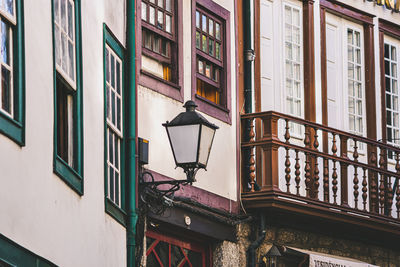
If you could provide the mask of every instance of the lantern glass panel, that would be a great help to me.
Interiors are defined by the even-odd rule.
[[[202,125],[200,142],[199,153],[199,163],[205,166],[207,165],[208,160],[215,132],[215,130],[207,126],[203,125]]]
[[[168,126],[167,128],[172,148],[175,157],[176,165],[186,163],[192,163],[196,162],[197,158],[197,153],[199,137],[199,129],[200,125],[195,125],[172,126]]]

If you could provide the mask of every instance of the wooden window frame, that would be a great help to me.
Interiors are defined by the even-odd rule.
[[[53,0],[51,1],[52,11],[52,25],[53,59],[54,107],[54,134],[53,157],[53,172],[59,177],[73,190],[79,195],[83,195],[84,191],[83,168],[83,112],[82,90],[83,86],[82,81],[82,70],[81,31],[81,11],[80,0],[74,0],[74,12],[75,26],[74,30],[75,36],[75,76],[76,86],[74,89],[69,82],[65,80],[62,74],[57,69],[56,64],[54,12],[54,4]],[[65,93],[71,95],[73,98],[73,131],[72,135],[73,141],[73,153],[72,166],[61,157],[58,153],[58,145],[59,143],[57,129],[58,131],[57,98],[57,90],[62,88],[57,88],[57,83],[62,83],[66,89]]]
[[[232,124],[231,111],[231,47],[230,30],[231,32],[230,23],[230,12],[221,6],[210,0],[192,0],[192,73],[196,73],[196,74],[192,74],[192,100],[194,100],[198,106],[198,110],[229,124]],[[197,74],[197,56],[198,53],[206,58],[212,60],[217,61],[201,51],[197,52],[196,45],[196,11],[198,7],[209,16],[216,18],[217,21],[221,22],[223,41],[223,47],[221,57],[223,64],[223,68],[221,68],[219,80],[222,85],[220,98],[221,100],[221,104],[217,104],[197,94],[197,79],[200,75]]]
[[[138,61],[136,65],[136,70],[138,81],[138,85],[145,87],[183,103],[183,41],[182,34],[183,30],[182,9],[182,0],[174,0],[173,15],[171,29],[172,33],[170,34],[157,28],[156,26],[142,21],[141,12],[141,6],[142,0],[136,0],[137,11],[136,20],[136,53],[138,55]],[[176,49],[169,48],[170,55],[171,59],[169,60],[167,58],[141,46],[143,43],[143,37],[142,30],[144,29],[149,30],[170,40],[174,40]],[[168,81],[149,72],[142,69],[142,54],[160,62],[169,63],[169,61],[176,67],[172,75],[175,75],[175,82]]]
[[[6,113],[0,109],[0,133],[13,141],[21,147],[25,146],[25,66],[24,31],[24,25],[23,0],[14,0],[14,16],[8,15],[5,11],[0,11],[1,17],[10,22],[9,24],[12,28],[12,44],[10,47],[12,51],[12,71],[11,76],[12,90],[11,88],[12,100],[11,107],[12,109],[10,113]]]
[[[126,195],[125,165],[126,139],[124,138],[126,135],[126,107],[125,103],[126,101],[125,78],[125,58],[126,52],[124,47],[113,34],[106,24],[103,24],[103,64],[104,110],[104,161],[105,205],[105,211],[118,222],[124,226],[126,226],[126,205],[125,201]],[[106,50],[110,50],[121,60],[121,74],[120,72],[121,80],[120,90],[121,96],[121,121],[120,130],[109,122],[107,114],[107,83]],[[118,154],[119,158],[119,174],[120,178],[119,187],[119,204],[115,203],[109,196],[109,163],[108,165],[109,157],[109,134],[108,136],[109,131],[120,137],[120,149]]]
[[[400,41],[400,26],[391,22],[381,19],[379,19],[379,50],[380,52],[379,59],[381,74],[380,72],[381,95],[381,114],[382,142],[387,143],[387,128],[386,124],[387,120],[386,111],[386,95],[385,72],[384,45],[385,43],[384,36],[387,35],[391,37]]]

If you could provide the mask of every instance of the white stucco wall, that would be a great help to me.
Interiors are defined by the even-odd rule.
[[[231,56],[230,54],[231,63],[229,67],[231,74],[231,104],[232,124],[230,125],[207,115],[203,114],[209,121],[220,127],[216,133],[208,164],[207,171],[201,170],[197,173],[196,179],[197,181],[194,186],[211,192],[226,198],[236,201],[237,197],[237,179],[236,132],[237,128],[236,117],[236,84],[235,25],[234,1],[228,0],[214,1],[230,12],[230,16]],[[174,169],[175,165],[165,129],[161,124],[171,120],[178,114],[184,110],[183,103],[164,96],[140,85],[138,88],[138,129],[139,137],[150,140],[149,151],[149,163],[146,167],[152,170],[172,178],[179,179],[185,179],[182,169]],[[196,72],[191,69],[192,63],[192,56],[191,7],[192,1],[184,0],[182,11],[183,21],[188,21],[191,23],[183,23],[183,78],[184,102],[191,99],[192,75]]]
[[[53,79],[51,1],[45,0],[24,1],[25,22],[26,100],[26,146],[21,148],[3,135],[0,135],[0,179],[2,183],[0,190],[0,233],[26,248],[60,266],[82,267],[95,266],[126,266],[126,229],[104,212],[104,181],[103,100],[103,22],[105,22],[122,43],[125,44],[125,0],[82,0],[81,7],[82,20],[83,88],[84,149],[84,194],[81,198],[53,173]]]

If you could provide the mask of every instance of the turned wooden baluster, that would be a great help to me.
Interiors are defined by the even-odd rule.
[[[354,165],[354,173],[353,186],[354,192],[353,192],[355,204],[355,209],[358,209],[358,197],[359,193],[358,191],[359,187],[358,185],[359,181],[358,176],[358,169],[356,165]],[[354,145],[353,158],[354,162],[358,162],[358,157],[359,157],[357,144],[357,140],[354,140]]]
[[[340,162],[340,166],[341,186],[341,205],[344,206],[348,206],[348,164],[345,162]],[[340,157],[344,159],[348,159],[347,153],[348,153],[347,147],[347,143],[348,137],[346,136],[340,136],[340,151],[341,155]]]
[[[306,197],[310,197],[311,179],[311,173],[310,158],[310,154],[306,152],[305,155],[306,158],[305,163],[305,177],[306,193]],[[304,141],[305,147],[310,147],[310,143],[311,143],[309,134],[309,130],[306,128],[305,132],[305,136]]]
[[[329,164],[328,159],[324,158],[323,161],[323,182],[324,196],[324,200],[325,202],[329,202]]]
[[[291,178],[290,173],[291,172],[290,165],[291,165],[290,162],[289,149],[290,148],[286,147],[286,151],[285,172],[285,177],[287,189],[287,193],[290,193],[290,182]],[[289,122],[287,118],[285,121],[286,122],[286,126],[285,128],[286,130],[284,136],[286,144],[290,144],[289,138],[290,140],[289,126]]]
[[[385,175],[382,173],[380,173],[379,195],[379,203],[380,213],[383,214],[385,213],[385,197],[386,193],[385,180]],[[380,149],[380,153],[379,164],[380,168],[384,169],[385,168],[385,164],[384,155],[383,149]]]
[[[319,156],[315,155],[314,160],[315,160],[314,167],[314,186],[313,190],[314,190],[313,194],[315,199],[318,199],[319,187],[320,183],[319,182],[319,174],[318,161],[318,157]],[[314,141],[313,146],[316,151],[318,151],[319,144],[318,139],[318,137],[317,128],[314,128]]]
[[[366,169],[364,166],[363,170],[363,174],[362,189],[363,209],[365,212],[367,209],[367,190],[368,192],[367,185],[367,180]]]
[[[371,175],[370,184],[370,188],[371,208],[371,212],[377,212],[377,201],[378,195],[377,197],[378,190],[376,182],[376,176],[375,178],[376,173],[377,172],[373,171],[369,174]],[[377,159],[374,151],[371,152],[370,163],[371,165],[376,166],[376,161]]]
[[[337,185],[338,183],[337,179],[338,177],[336,164],[336,160],[333,160],[332,185],[332,190],[333,194],[334,204],[337,205],[337,193],[338,189]],[[336,136],[333,132],[332,148],[333,149],[331,149],[334,156],[337,156]]]
[[[392,217],[392,209],[394,193],[393,191],[391,179],[393,178],[391,176],[387,176],[387,202],[386,200],[387,208],[387,215],[390,217]],[[387,154],[385,150],[385,159],[387,159]],[[387,170],[387,167],[386,168]]]
[[[396,169],[397,175],[396,180],[397,178],[396,196],[396,204],[397,218],[400,219],[400,179],[399,181],[400,173],[400,167],[399,152],[396,152]]]
[[[249,170],[250,184],[251,188],[250,190],[251,192],[255,192],[255,187],[254,189],[256,175],[255,174],[255,161],[254,152],[254,148],[253,146],[249,148],[250,152],[249,161]],[[249,141],[254,143],[255,139],[254,124],[254,120],[252,119],[250,119],[250,124]]]
[[[301,182],[300,175],[300,167],[298,151],[299,152],[296,148],[295,153],[296,153],[295,164],[295,174],[296,190],[296,195],[300,195],[300,180]]]

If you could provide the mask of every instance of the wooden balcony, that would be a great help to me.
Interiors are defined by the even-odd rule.
[[[242,152],[242,201],[246,210],[253,211],[267,210],[289,215],[301,216],[308,222],[311,218],[320,222],[328,221],[337,225],[351,226],[355,229],[364,229],[366,233],[373,231],[382,236],[400,237],[400,148],[343,131],[273,111],[241,115],[243,137],[241,142]]]

